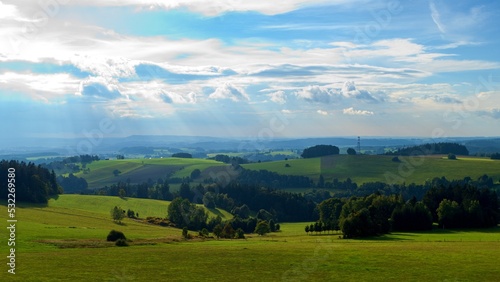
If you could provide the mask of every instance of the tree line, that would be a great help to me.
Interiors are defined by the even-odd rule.
[[[306,226],[305,232],[321,232],[329,230],[341,230],[345,238],[353,238],[380,235],[394,231],[411,231],[432,229],[434,221],[442,228],[484,228],[496,226],[500,221],[499,202],[497,193],[486,187],[479,187],[476,182],[466,179],[459,181],[451,181],[444,185],[436,185],[427,190],[422,200],[418,201],[414,195],[406,202],[401,194],[384,195],[377,193],[362,197],[338,198],[331,198],[318,204],[319,219],[316,224]]]
[[[388,152],[387,151],[386,155],[395,155],[406,156],[415,155],[413,156],[422,155],[444,154],[446,155],[450,154],[461,155],[469,155],[469,152],[466,146],[457,143],[445,142],[441,142],[439,143],[428,143],[421,145],[400,148],[394,151]]]

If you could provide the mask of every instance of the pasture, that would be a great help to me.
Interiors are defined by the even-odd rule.
[[[322,174],[326,182],[336,178],[343,181],[348,178],[359,184],[377,181],[395,183],[423,183],[436,177],[445,177],[450,180],[455,179],[462,179],[466,176],[476,179],[485,174],[500,180],[500,161],[494,161],[487,158],[460,157],[456,160],[449,160],[441,155],[427,156],[399,157],[400,162],[392,161],[393,156],[373,155],[336,155],[321,158],[303,159],[247,164],[242,166],[247,169],[257,170],[264,169],[281,174],[300,175],[310,177],[316,182]]]
[[[125,183],[129,180],[133,183],[139,183],[146,182],[150,179],[155,181],[159,178],[164,179],[168,177],[188,177],[194,169],[199,169],[202,171],[210,167],[224,166],[226,164],[206,159],[169,158],[168,158],[162,158],[158,159],[135,159],[113,160],[104,160],[93,162],[86,166],[90,171],[88,172],[79,172],[74,175],[85,178],[89,185],[89,188],[100,188],[105,186],[115,184],[120,181]],[[113,172],[117,169],[120,173],[116,176]]]
[[[304,229],[305,223],[281,223],[281,232],[260,236],[248,233],[247,240],[181,239],[181,230],[168,227],[162,227],[125,219],[123,225],[114,224],[109,215],[109,209],[118,203],[124,208],[136,209],[141,216],[166,211],[165,204],[160,201],[133,199],[123,200],[116,197],[61,195],[57,200],[51,199],[48,206],[20,205],[17,210],[16,249],[16,275],[7,274],[7,265],[0,276],[1,281],[235,281],[424,281],[497,281],[500,274],[498,266],[500,243],[500,228],[481,230],[437,230],[426,232],[389,234],[384,236],[362,240],[351,240],[339,239],[339,234],[306,235]],[[122,230],[131,241],[129,247],[118,247],[104,241],[110,229]],[[0,248],[2,254],[9,254],[5,241]],[[6,229],[2,228],[2,237],[5,238]],[[6,212],[1,214],[5,222]]]

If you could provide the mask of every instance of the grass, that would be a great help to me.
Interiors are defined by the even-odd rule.
[[[243,281],[324,281],[328,280],[359,281],[497,281],[500,274],[498,266],[500,242],[500,228],[480,230],[440,230],[412,233],[399,232],[379,237],[360,240],[338,240],[339,234],[310,236],[305,234],[304,227],[307,223],[281,223],[281,231],[264,236],[248,235],[246,240],[183,240],[179,229],[150,225],[126,219],[123,226],[111,222],[108,206],[126,202],[141,214],[153,213],[164,208],[159,201],[135,199],[125,201],[115,197],[107,197],[72,195],[62,195],[56,200],[51,200],[48,206],[19,205],[17,209],[16,242],[16,275],[8,275],[6,265],[0,276],[1,281],[97,281],[232,281],[236,279]],[[110,229],[122,230],[131,241],[129,247],[118,247],[104,241]],[[8,248],[4,242],[0,247],[0,252],[8,256]],[[6,229],[2,228],[2,237],[6,238]],[[1,213],[5,223],[6,213]]]
[[[359,184],[378,181],[396,183],[423,183],[427,180],[443,176],[449,179],[461,179],[465,176],[469,176],[475,179],[486,174],[496,179],[500,178],[500,161],[495,161],[487,158],[469,157],[460,157],[456,160],[448,160],[445,156],[399,157],[401,162],[392,161],[393,156],[369,155],[358,155],[354,156],[342,155],[321,158],[305,159],[294,159],[279,161],[256,163],[242,165],[245,169],[258,170],[269,170],[280,174],[308,176],[316,182],[322,174],[326,181],[331,181],[335,178],[343,181],[348,178]],[[94,162],[87,166],[91,171],[87,173],[80,172],[76,175],[86,179],[90,188],[98,188],[111,185],[120,181],[124,182],[139,183],[146,182],[151,179],[155,181],[159,178],[164,178],[168,176],[181,178],[188,177],[194,169],[199,169],[202,173],[202,178],[211,175],[203,172],[216,172],[224,169],[227,165],[213,160],[199,159],[165,158],[163,159],[142,159],[108,160]],[[114,170],[118,170],[122,173],[117,176],[112,175]]]
[[[85,178],[89,185],[89,188],[100,188],[105,186],[115,184],[120,181],[125,182],[129,180],[133,183],[140,183],[148,181],[150,179],[155,181],[159,178],[165,178],[170,175],[173,177],[188,177],[194,169],[198,169],[203,170],[210,167],[221,166],[225,164],[216,161],[203,159],[166,158],[165,158],[159,159],[136,159],[114,160],[105,160],[94,162],[86,166],[91,171],[88,173],[78,172],[76,176]],[[117,177],[113,173],[114,170],[118,170],[121,172]]]
[[[258,163],[243,165],[244,168],[256,170],[265,169],[282,174],[299,175],[307,176],[317,181],[321,174],[328,181],[334,178],[341,180],[349,178],[354,182],[361,184],[367,182],[379,181],[384,182],[392,181],[394,176],[395,183],[423,183],[427,180],[437,177],[445,176],[448,179],[463,179],[466,175],[475,179],[486,174],[496,179],[500,178],[500,161],[492,161],[486,158],[482,158],[460,157],[456,160],[448,160],[442,156],[400,157],[401,162],[396,162],[392,161],[393,156],[367,155],[359,155],[355,156],[341,155],[331,156],[331,157],[308,159],[297,159],[285,161],[278,161],[266,163]],[[284,167],[288,163],[291,167]],[[389,174],[391,178],[387,177]]]

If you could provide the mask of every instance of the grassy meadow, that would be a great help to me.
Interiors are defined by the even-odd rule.
[[[300,175],[307,176],[317,181],[321,173],[327,182],[334,178],[341,180],[349,178],[354,182],[359,184],[376,181],[387,182],[386,174],[397,176],[396,183],[423,183],[427,180],[436,177],[440,177],[444,176],[448,179],[463,179],[465,175],[475,179],[482,175],[487,174],[495,179],[500,179],[500,161],[495,161],[488,158],[468,157],[460,157],[459,155],[457,160],[449,160],[444,156],[440,155],[409,157],[398,157],[402,162],[396,162],[392,161],[393,156],[373,155],[357,155],[353,156],[345,155],[336,155],[322,158],[302,159],[294,159],[286,161],[280,161],[261,163],[255,163],[243,165],[244,168],[256,170],[263,169],[276,172],[280,174]],[[287,163],[291,167],[285,167]]]
[[[306,235],[304,231],[305,223],[281,223],[282,231],[264,236],[249,234],[246,240],[181,239],[181,230],[147,224],[130,219],[125,219],[123,225],[116,224],[110,219],[109,211],[115,204],[138,211],[141,217],[152,215],[160,216],[165,214],[167,202],[142,199],[122,199],[115,197],[71,195],[62,195],[57,199],[51,199],[48,206],[18,205],[16,232],[16,275],[7,274],[7,265],[0,276],[0,281],[232,281],[236,279],[243,281],[402,281],[496,281],[500,275],[498,266],[500,243],[500,228],[481,230],[438,230],[414,233],[393,233],[381,237],[358,240],[339,239],[340,234]],[[131,241],[129,247],[118,247],[104,241],[110,229],[122,230]],[[3,254],[8,255],[8,248],[4,239],[0,249]],[[6,229],[2,228],[2,239],[7,237]],[[1,214],[5,222],[6,212]]]
[[[174,177],[186,177],[190,176],[191,172],[196,169],[204,170],[211,167],[225,166],[225,164],[214,160],[200,159],[170,158],[163,158],[159,159],[135,159],[113,160],[103,160],[92,163],[86,166],[91,171],[84,173],[83,171],[75,174],[76,176],[85,178],[89,185],[89,188],[100,188],[105,186],[115,184],[120,181],[125,182],[129,179],[134,183],[138,183],[147,182],[149,178],[155,181],[159,178],[165,179],[167,176]],[[120,171],[120,174],[116,176],[113,173],[114,169]]]

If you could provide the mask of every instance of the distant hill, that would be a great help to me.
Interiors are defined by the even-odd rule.
[[[421,145],[401,148],[391,152],[385,153],[388,155],[395,155],[408,156],[415,155],[413,156],[419,155],[452,154],[461,155],[466,156],[470,154],[466,146],[457,143],[443,142],[438,143],[429,143]]]

